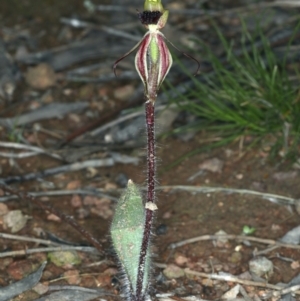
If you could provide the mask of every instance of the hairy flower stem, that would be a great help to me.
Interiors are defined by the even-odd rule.
[[[146,205],[146,214],[144,230],[139,263],[137,282],[136,301],[145,301],[145,292],[141,289],[143,288],[144,270],[145,263],[149,246],[150,239],[155,207],[150,205],[154,205],[155,201],[155,170],[156,172],[155,160],[155,101],[148,100],[145,105],[146,126],[147,130],[147,203],[149,206]]]

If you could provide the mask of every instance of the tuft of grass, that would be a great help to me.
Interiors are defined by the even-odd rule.
[[[227,58],[225,63],[213,54],[211,50],[206,47],[206,55],[213,68],[213,72],[196,77],[190,74],[180,61],[175,60],[185,74],[189,75],[195,86],[184,94],[172,99],[182,111],[187,111],[197,116],[198,122],[175,129],[174,133],[190,130],[202,130],[220,136],[221,140],[185,155],[185,157],[198,153],[204,149],[224,145],[244,136],[252,136],[252,146],[271,136],[272,145],[270,153],[277,155],[280,149],[285,158],[291,155],[297,153],[300,135],[300,98],[299,87],[294,85],[290,79],[286,69],[286,60],[287,54],[279,62],[267,39],[257,25],[257,32],[251,35],[244,25],[241,40],[242,55],[238,57],[235,56],[230,42],[226,40],[220,29],[215,26],[218,35],[225,49]],[[258,49],[255,43],[258,37],[262,42],[262,49]],[[287,52],[292,41],[287,44]],[[300,27],[296,26],[295,34]],[[252,47],[249,52],[249,43]],[[169,87],[174,88],[169,82]],[[300,76],[296,69],[296,74]]]

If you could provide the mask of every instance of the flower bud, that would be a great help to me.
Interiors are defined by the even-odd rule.
[[[161,5],[161,0],[146,0],[144,6],[144,11],[148,11],[153,12],[158,11],[162,13],[163,13],[164,10],[162,4]]]

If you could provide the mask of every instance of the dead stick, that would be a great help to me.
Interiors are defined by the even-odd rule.
[[[251,236],[237,235],[202,235],[204,236],[200,236],[192,238],[175,243],[171,244],[169,247],[170,249],[174,249],[182,246],[200,241],[211,240],[218,239],[223,238],[221,239],[242,240],[246,240],[271,245],[275,245],[279,247],[282,247],[296,249],[300,249],[300,245],[288,244],[282,243],[271,239],[267,239],[259,238]]]
[[[267,288],[279,291],[282,291],[282,294],[285,294],[290,291],[296,294],[300,295],[300,291],[298,290],[294,291],[294,287],[297,289],[299,288],[299,285],[283,289],[282,287],[264,282],[257,282],[248,280],[244,280],[237,277],[230,275],[226,275],[210,274],[194,271],[187,268],[184,270],[186,274],[192,275],[200,277],[223,281],[239,283],[245,285],[261,287]]]

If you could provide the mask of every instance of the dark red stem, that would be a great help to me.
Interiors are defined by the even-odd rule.
[[[145,105],[146,124],[147,132],[147,198],[147,202],[155,203],[155,174],[156,170],[155,161],[155,115],[154,102],[148,100]],[[145,291],[143,293],[143,282],[145,270],[144,270],[150,239],[153,220],[154,211],[146,208],[146,214],[143,237],[139,262],[136,292],[136,301],[144,301],[146,296],[145,295]]]

